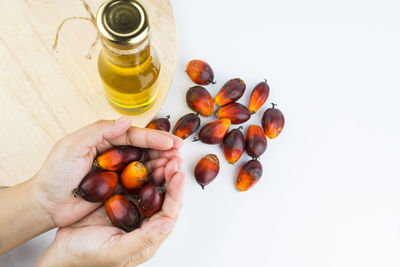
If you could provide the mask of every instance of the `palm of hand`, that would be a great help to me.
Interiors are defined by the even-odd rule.
[[[77,187],[86,174],[90,171],[94,156],[91,152],[81,156],[77,155],[63,155],[63,148],[56,146],[50,155],[48,160],[41,170],[40,174],[52,178],[46,179],[43,186],[46,198],[47,208],[56,225],[61,227],[69,225],[80,219],[98,207],[100,204],[88,202],[80,198],[74,198],[72,194],[72,190]]]
[[[107,254],[112,253],[112,249],[122,236],[123,232],[119,229],[110,225],[103,208],[99,208],[82,221],[70,227],[60,228],[57,233],[55,240],[52,246],[57,247],[61,247],[61,250],[69,254],[69,258],[82,258],[82,253],[93,266],[101,266],[105,263],[105,266],[110,266],[115,265],[109,262],[105,262],[104,258],[112,258],[107,256]],[[96,257],[96,255],[102,255],[105,257]]]

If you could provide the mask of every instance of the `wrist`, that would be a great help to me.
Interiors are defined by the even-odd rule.
[[[54,224],[49,216],[43,209],[38,201],[37,194],[35,188],[33,178],[32,179],[12,187],[0,191],[0,209],[2,213],[0,217],[0,229],[7,229],[7,231],[0,231],[0,255],[3,254],[28,240],[53,228]]]
[[[43,191],[40,187],[37,182],[37,178],[35,175],[34,177],[27,181],[26,184],[27,188],[27,192],[32,203],[33,207],[37,214],[36,218],[42,222],[43,223],[43,227],[47,229],[48,230],[55,228],[57,226],[52,217],[45,207],[48,205],[48,201]]]

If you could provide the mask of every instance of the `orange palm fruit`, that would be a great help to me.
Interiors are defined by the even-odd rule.
[[[132,146],[118,146],[112,148],[101,154],[97,157],[93,165],[102,169],[112,171],[120,171],[131,162],[140,160],[143,154],[143,150],[140,148]]]
[[[189,113],[180,118],[175,125],[173,132],[173,134],[183,139],[185,139],[197,131],[200,126],[200,119],[197,114],[191,113]]]
[[[258,182],[262,175],[263,170],[262,166],[260,162],[256,160],[250,160],[244,165],[240,168],[237,178],[236,185],[236,189],[239,191],[246,191],[256,184]]]
[[[121,195],[114,195],[108,199],[105,203],[105,209],[109,218],[113,225],[127,232],[130,232],[138,228],[140,222],[140,218],[138,210],[135,204],[123,196]]]
[[[221,119],[225,118],[230,120],[232,124],[240,124],[245,122],[250,119],[250,113],[247,107],[239,103],[232,103],[218,109],[217,113],[216,111],[216,116]]]
[[[223,141],[223,145],[222,145],[225,158],[231,164],[233,164],[239,160],[243,153],[245,149],[245,139],[240,129],[243,127],[239,127],[239,129],[234,129],[227,133],[224,138]]]
[[[249,102],[249,106],[248,108],[251,114],[253,114],[257,112],[260,108],[266,101],[267,100],[269,95],[270,89],[269,85],[267,84],[267,80],[263,81],[265,82],[261,82],[255,86],[251,94]]]
[[[214,83],[214,74],[212,69],[209,64],[204,61],[200,60],[193,60],[188,63],[188,64],[186,68],[186,71],[189,76],[194,83],[201,85],[207,85],[211,83]]]
[[[202,127],[199,133],[199,139],[195,139],[194,141],[200,140],[204,143],[209,144],[217,144],[221,143],[224,137],[229,129],[230,125],[231,124],[229,119],[219,119],[219,120],[212,122],[209,123]]]
[[[148,173],[146,168],[141,162],[135,161],[130,164],[125,168],[121,174],[120,179],[123,186],[130,192],[136,193],[142,187],[146,184],[148,183]]]
[[[235,78],[237,79],[232,79],[226,82],[222,87],[214,99],[216,105],[221,106],[234,102],[237,100],[244,94],[246,86],[245,82],[239,78]]]
[[[249,156],[253,158],[259,158],[265,151],[267,147],[267,140],[264,133],[262,128],[260,126],[256,125],[250,125],[248,128],[246,135],[246,151]]]
[[[186,100],[187,104],[193,111],[198,112],[203,116],[211,116],[214,111],[214,104],[212,96],[210,94],[204,87],[200,86],[195,86],[190,88],[187,92],[186,96]]]
[[[194,174],[197,182],[202,188],[204,191],[205,186],[212,182],[216,177],[219,173],[220,165],[218,158],[215,154],[209,154],[200,159],[200,160],[195,167]]]
[[[170,131],[170,127],[171,127],[169,119],[170,117],[169,115],[164,118],[159,118],[152,121],[146,126],[146,128],[151,129],[159,130],[163,131],[168,132]]]
[[[272,103],[272,108],[267,109],[264,113],[262,119],[262,125],[266,136],[272,139],[276,138],[281,132],[283,128],[285,123],[285,119],[283,113],[278,109],[274,107],[277,105]]]
[[[95,203],[104,201],[112,194],[116,187],[118,183],[118,176],[115,172],[105,171],[96,171],[86,175],[77,188],[73,190],[74,197],[77,197],[78,195],[87,201]]]

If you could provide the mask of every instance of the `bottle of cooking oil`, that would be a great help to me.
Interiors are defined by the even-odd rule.
[[[145,10],[141,4],[134,0],[109,0],[100,7],[97,16],[97,26],[101,35],[102,45],[102,50],[99,55],[98,60],[98,70],[103,83],[107,98],[110,103],[117,111],[127,114],[139,114],[144,112],[150,108],[154,103],[158,95],[158,81],[161,65],[156,52],[151,45],[150,40],[150,29],[148,16]]]

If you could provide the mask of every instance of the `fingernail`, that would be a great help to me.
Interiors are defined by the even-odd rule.
[[[174,141],[174,147],[178,149],[180,149],[183,145],[183,139],[179,138],[176,138]]]
[[[181,167],[178,161],[176,161],[175,164],[175,170],[178,171],[182,168]]]
[[[178,168],[178,170],[181,170],[182,166],[182,160],[177,160]]]
[[[115,124],[123,124],[130,120],[130,117],[128,116],[124,116],[115,121]]]
[[[165,234],[166,234],[170,232],[171,232],[174,227],[174,224],[169,222],[162,224],[160,228],[162,233]]]
[[[177,171],[178,171],[179,167],[178,163],[175,159],[174,166],[174,170]]]

